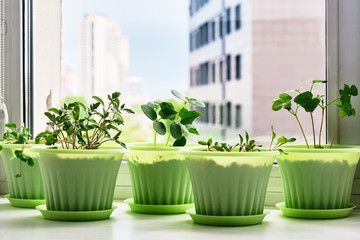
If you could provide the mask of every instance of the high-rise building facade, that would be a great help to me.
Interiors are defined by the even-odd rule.
[[[126,82],[129,68],[129,45],[127,37],[122,35],[116,22],[103,15],[89,14],[84,17],[80,24],[80,69],[79,74],[81,94],[82,95],[89,99],[94,95],[106,98],[107,94],[116,91],[121,91]]]
[[[190,5],[190,30],[189,34],[190,56],[190,80],[189,95],[203,100],[206,104],[206,108],[201,110],[203,114],[200,120],[205,132],[211,135],[221,135],[226,138],[232,138],[238,135],[240,129],[246,129],[254,136],[270,135],[270,124],[277,125],[282,134],[293,134],[298,133],[298,126],[285,111],[274,113],[271,108],[272,100],[276,98],[280,92],[299,87],[308,87],[312,79],[325,79],[325,8],[323,0],[306,0],[302,1],[290,0],[191,0]],[[301,118],[308,122],[307,115]]]

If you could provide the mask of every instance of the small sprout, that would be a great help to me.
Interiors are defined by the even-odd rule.
[[[298,110],[300,107],[310,114],[311,119],[314,142],[313,144],[314,148],[322,148],[321,141],[321,136],[324,123],[325,116],[325,112],[326,108],[333,104],[340,108],[339,115],[339,121],[332,140],[330,147],[331,149],[341,121],[345,116],[355,116],[356,112],[352,105],[350,100],[352,96],[358,96],[358,88],[354,85],[351,86],[344,84],[344,88],[339,90],[339,97],[331,101],[326,104],[325,95],[321,95],[313,96],[312,90],[315,85],[327,84],[327,80],[313,80],[309,91],[301,92],[300,89],[296,89],[288,91],[279,95],[279,99],[273,100],[272,110],[278,111],[284,108],[291,114],[295,117],[299,126],[307,146],[309,149],[309,144],[302,126],[298,117]],[[322,114],[319,133],[318,144],[316,144],[316,137],[315,126],[314,122],[313,113],[318,107],[320,107]],[[298,95],[294,98],[292,104],[292,97],[287,93],[297,93]]]
[[[171,93],[177,98],[183,101],[183,106],[178,112],[172,103],[168,101],[160,101],[150,102],[146,104],[141,105],[141,108],[145,115],[153,122],[154,138],[154,147],[156,144],[156,140],[157,134],[162,135],[167,135],[167,139],[166,146],[167,146],[171,136],[174,140],[172,146],[185,146],[187,141],[186,140],[186,134],[190,134],[188,133],[199,135],[197,128],[193,124],[196,118],[200,117],[202,114],[199,112],[192,110],[188,110],[186,107],[187,104],[191,104],[200,107],[205,107],[205,104],[199,100],[183,96],[182,94],[175,90],[172,90]],[[166,122],[170,122],[170,126],[166,127]]]
[[[64,105],[58,109],[54,108],[49,109],[45,114],[50,121],[46,124],[51,128],[51,131],[47,130],[37,135],[35,139],[35,142],[45,141],[45,145],[53,145],[56,143],[60,143],[63,149],[97,149],[104,143],[110,141],[115,142],[124,148],[126,148],[126,144],[119,140],[122,131],[118,128],[125,123],[122,116],[123,112],[134,114],[133,109],[125,108],[125,104],[121,104],[119,98],[121,94],[120,92],[115,92],[108,96],[108,104],[106,105],[102,98],[95,96],[91,97],[95,100],[95,103],[91,104],[87,107],[82,103],[78,102],[74,102]],[[153,117],[151,110],[147,111],[147,110],[152,108],[146,108],[146,110],[148,117]],[[83,118],[81,112],[85,112],[85,116]],[[160,129],[162,126],[156,126]]]
[[[30,129],[25,127],[26,126],[22,125],[18,129],[16,123],[9,123],[4,125],[6,126],[4,127],[10,128],[5,133],[3,137],[3,138],[7,144],[22,144],[22,150],[15,150],[14,153],[15,157],[19,159],[20,169],[19,173],[16,174],[15,177],[18,178],[22,177],[22,162],[26,163],[30,167],[34,166],[35,162],[33,158],[29,156],[24,153],[25,144],[29,144],[29,140],[33,137],[30,133]],[[0,151],[3,148],[1,147]]]

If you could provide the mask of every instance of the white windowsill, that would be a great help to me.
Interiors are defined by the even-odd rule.
[[[127,205],[119,201],[113,203],[119,207],[113,213],[110,219],[106,220],[90,222],[66,222],[46,220],[42,217],[39,211],[32,209],[27,209],[15,208],[11,206],[7,199],[0,198],[0,239],[34,239],[38,240],[57,239],[85,239],[89,240],[96,239],[142,239],[146,240],[157,239],[169,239],[173,240],[180,239],[205,239],[209,240],[228,239],[334,239],[355,239],[360,236],[360,211],[353,211],[348,218],[329,220],[307,220],[288,218],[281,215],[280,211],[270,207],[271,212],[265,219],[263,223],[258,225],[243,227],[213,227],[194,224],[191,219],[187,214],[168,215],[152,215],[132,213]]]

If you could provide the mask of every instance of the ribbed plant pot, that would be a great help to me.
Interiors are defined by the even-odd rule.
[[[306,146],[297,145],[282,148],[287,155],[278,155],[276,159],[279,165],[284,188],[285,200],[285,207],[295,209],[341,209],[350,207],[350,200],[353,180],[357,164],[360,156],[359,149],[352,146],[334,146],[331,150],[328,146],[324,146],[324,149],[307,149]]]
[[[15,199],[19,199],[38,200],[45,199],[43,183],[39,166],[38,160],[35,154],[29,151],[30,148],[36,144],[26,144],[24,148],[24,153],[32,157],[35,163],[34,166],[28,166],[26,163],[22,162],[22,176],[17,178],[15,177],[20,171],[20,161],[14,154],[15,150],[21,150],[23,146],[22,144],[3,144],[2,147],[3,148],[0,152],[3,160],[8,183],[10,198]]]
[[[216,216],[246,216],[263,214],[266,191],[270,174],[275,158],[278,152],[211,152],[201,146],[200,148],[190,148],[179,151],[183,156],[184,154],[190,175],[194,194],[196,214]]]
[[[193,203],[193,197],[190,178],[184,159],[184,157],[178,154],[179,147],[165,147],[164,144],[159,144],[155,147],[151,144],[141,143],[143,144],[127,144],[131,151],[125,155],[130,174],[133,192],[133,199],[135,204],[156,205],[172,205],[189,204]]]
[[[41,148],[32,148],[31,150],[38,153],[39,157],[39,163],[45,188],[46,206],[47,210],[58,211],[94,211],[107,210],[112,208],[115,185],[118,172],[124,153],[129,150],[110,146],[94,150],[72,150]]]

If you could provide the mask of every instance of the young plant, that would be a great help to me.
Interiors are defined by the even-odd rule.
[[[98,149],[104,142],[113,141],[126,148],[125,144],[119,140],[122,131],[119,128],[119,126],[125,124],[121,112],[134,113],[131,109],[125,108],[125,104],[120,104],[120,92],[115,92],[108,96],[108,105],[100,98],[94,95],[93,98],[96,102],[87,107],[82,102],[74,102],[64,105],[58,109],[56,108],[51,108],[44,114],[51,120],[46,124],[51,127],[52,131],[44,131],[36,136],[35,141],[38,142],[44,139],[46,145],[52,145],[56,143],[60,143],[63,149]],[[110,132],[112,130],[116,133],[112,135]],[[83,111],[86,114],[79,114]]]
[[[22,177],[22,164],[23,162],[32,167],[35,163],[33,158],[29,156],[24,153],[25,144],[29,144],[29,140],[33,137],[30,133],[30,129],[25,127],[23,124],[19,129],[15,123],[9,123],[4,126],[8,128],[3,137],[3,141],[5,141],[5,144],[21,144],[23,145],[21,150],[15,150],[14,153],[16,157],[20,160],[19,163],[20,164],[19,173],[16,174],[15,177],[18,178]]]
[[[306,143],[306,144],[309,149],[309,144],[306,137],[305,133],[301,124],[298,117],[298,110],[300,107],[310,114],[311,121],[312,125],[313,139],[313,144],[314,148],[322,148],[321,143],[321,137],[326,108],[333,104],[340,108],[339,115],[339,119],[330,147],[331,149],[341,121],[345,116],[355,116],[355,110],[352,106],[350,100],[352,96],[358,96],[358,89],[354,84],[350,87],[344,83],[344,89],[339,89],[339,97],[333,100],[326,104],[325,95],[320,95],[314,96],[312,92],[314,85],[325,84],[327,83],[327,81],[321,80],[313,80],[309,91],[302,92],[298,89],[293,90],[280,94],[278,99],[273,100],[272,110],[277,111],[283,109],[287,110],[289,113],[295,117],[299,126]],[[317,107],[321,108],[322,115],[320,125],[318,145],[316,143],[316,139],[315,126],[314,122],[313,113]],[[292,101],[292,97],[288,94],[292,92],[299,93],[293,100],[295,106],[293,106]]]
[[[162,135],[167,135],[166,147],[169,143],[170,137],[173,137],[175,140],[171,146],[185,146],[187,141],[186,138],[186,134],[190,133],[194,134],[199,135],[197,130],[193,123],[195,119],[202,115],[201,113],[196,111],[187,109],[187,105],[188,103],[198,107],[204,108],[205,104],[201,101],[193,98],[189,98],[184,96],[180,93],[175,90],[173,90],[170,92],[184,103],[182,107],[178,112],[172,103],[168,101],[160,101],[150,102],[141,106],[141,108],[144,113],[149,119],[153,121],[153,127],[154,133],[153,137],[154,145],[155,147],[156,145],[157,134]],[[171,125],[167,128],[165,124],[167,120]]]
[[[259,147],[262,147],[262,145],[256,145],[255,140],[251,139],[250,138],[248,133],[245,129],[245,142],[243,137],[240,133],[239,136],[239,143],[232,145],[225,143],[221,143],[215,142],[213,145],[212,142],[213,142],[211,138],[207,141],[199,141],[198,144],[205,146],[207,146],[209,152],[210,151],[231,152],[237,147],[239,152],[253,152],[260,151]],[[276,144],[272,146],[274,141],[276,137],[276,134],[273,129],[273,126],[271,126],[272,132],[272,139],[269,147],[269,151],[273,151],[277,150],[281,152],[279,153],[284,153],[281,149],[277,149],[284,144],[288,143],[293,142],[297,139],[291,138],[289,139],[283,136],[277,139]]]

